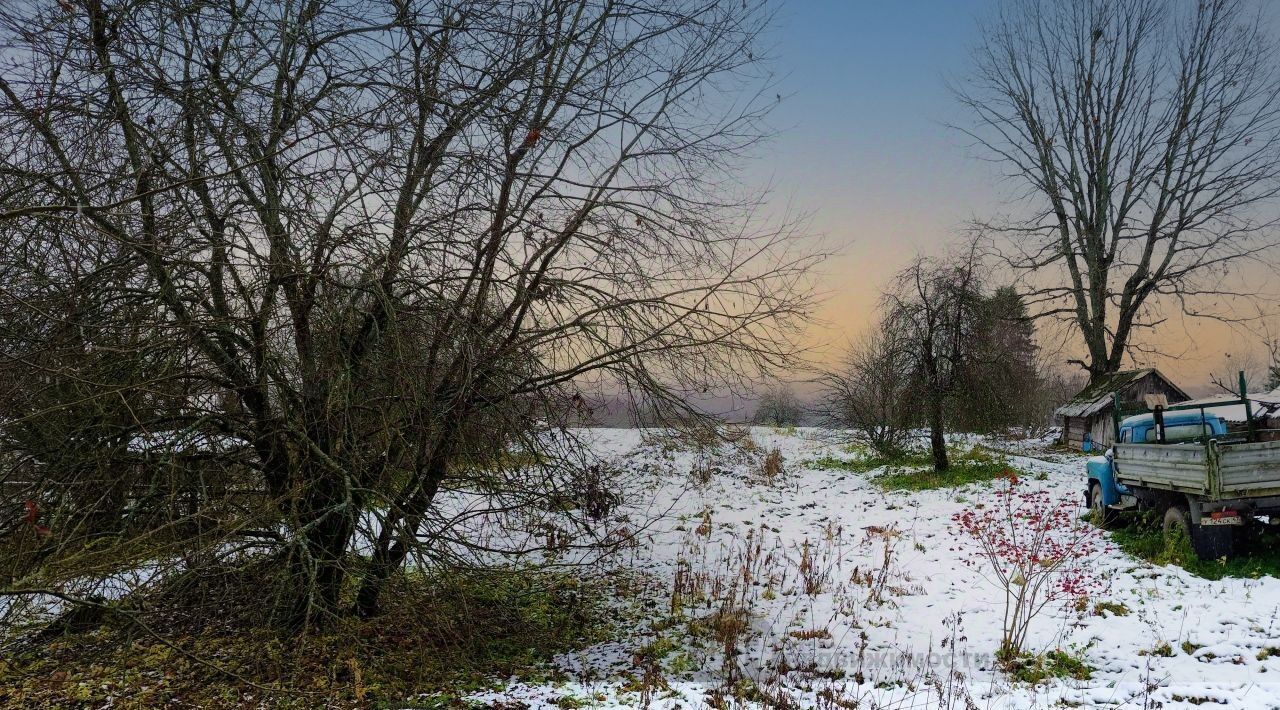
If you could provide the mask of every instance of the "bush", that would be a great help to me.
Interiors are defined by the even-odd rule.
[[[762,466],[762,471],[763,477],[766,482],[776,482],[784,472],[783,459],[779,448],[773,448],[765,457]]]
[[[911,435],[912,415],[911,359],[909,353],[895,342],[891,333],[881,327],[864,336],[850,351],[841,370],[826,376],[825,416],[834,425],[851,429],[858,440],[868,446],[880,457],[895,457],[904,454]]]
[[[789,386],[779,385],[769,389],[761,398],[758,403],[752,420],[753,424],[777,427],[794,427],[800,424],[804,413],[802,404],[794,392]]]
[[[977,545],[968,562],[981,570],[986,578],[1005,593],[1004,626],[998,656],[1010,668],[1025,655],[1024,645],[1034,619],[1054,602],[1085,597],[1096,585],[1085,562],[1096,550],[1095,542],[1099,534],[1096,529],[1076,519],[1076,503],[1071,500],[1053,501],[1047,491],[1025,489],[1017,475],[1008,475],[995,491],[995,501],[979,510],[971,508],[952,516],[957,529]]]

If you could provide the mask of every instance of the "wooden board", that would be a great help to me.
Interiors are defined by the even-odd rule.
[[[1175,444],[1161,445],[1120,443],[1114,446],[1114,458],[1117,480],[1126,485],[1133,485],[1205,495],[1210,492],[1209,472],[1206,448],[1198,444]]]
[[[1280,441],[1220,445],[1215,442],[1208,447],[1198,444],[1118,444],[1113,448],[1117,480],[1126,485],[1189,493],[1213,499],[1249,498],[1280,495]],[[1212,460],[1214,450],[1217,457],[1216,463]]]
[[[1280,495],[1280,440],[1252,443],[1224,445],[1220,447],[1218,468],[1222,497],[1250,497]]]

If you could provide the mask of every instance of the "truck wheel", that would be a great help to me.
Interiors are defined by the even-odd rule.
[[[1171,536],[1179,534],[1184,535],[1189,540],[1191,536],[1191,524],[1189,512],[1185,508],[1175,504],[1169,506],[1165,513],[1163,521],[1163,533],[1167,542]]]
[[[1101,487],[1099,483],[1095,481],[1090,485],[1090,501],[1091,517],[1093,524],[1102,529],[1108,529],[1115,521],[1116,515],[1115,511],[1107,507],[1104,503],[1103,495]]]

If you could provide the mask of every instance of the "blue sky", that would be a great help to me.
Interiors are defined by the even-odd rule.
[[[782,3],[774,36],[773,63],[784,98],[771,120],[780,134],[762,150],[749,172],[751,182],[772,185],[771,210],[791,209],[811,215],[811,227],[840,253],[824,265],[821,286],[827,298],[818,315],[826,324],[813,330],[820,360],[831,362],[874,317],[875,303],[885,282],[915,254],[940,251],[970,219],[1011,212],[1014,183],[1001,181],[997,167],[981,159],[964,135],[947,126],[970,122],[947,86],[949,81],[962,81],[971,66],[970,51],[980,38],[980,20],[994,12],[1000,0],[789,0]],[[1176,318],[1164,328],[1169,357],[1147,358],[1191,386],[1208,380],[1207,370],[1223,365],[1223,349],[1256,349],[1254,338],[1227,331],[1223,325]],[[1277,2],[1263,11],[1276,13]]]
[[[837,350],[865,324],[883,281],[916,252],[936,249],[969,218],[999,206],[996,175],[967,148],[965,138],[945,125],[958,119],[958,105],[947,88],[947,80],[962,77],[978,34],[978,18],[994,7],[994,0],[792,1],[782,7],[775,36],[775,65],[785,99],[771,120],[781,134],[762,151],[761,160],[752,167],[759,180],[774,185],[773,204],[812,214],[812,226],[842,253],[825,266],[824,287],[830,294],[822,316],[833,323],[823,337]]]

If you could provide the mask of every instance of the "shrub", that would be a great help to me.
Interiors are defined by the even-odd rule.
[[[835,425],[851,429],[857,439],[883,457],[894,457],[904,452],[910,439],[913,420],[910,354],[900,346],[885,328],[872,330],[853,346],[840,370],[825,377],[826,391],[824,397],[825,417]]]
[[[761,466],[761,477],[763,482],[768,485],[772,485],[780,481],[785,472],[783,456],[778,448],[773,448],[769,452],[763,459]]]
[[[778,427],[793,427],[799,424],[804,414],[804,408],[799,399],[789,386],[779,385],[770,389],[763,395],[758,403],[752,420],[754,424]]]
[[[1083,562],[1093,555],[1097,547],[1098,534],[1095,528],[1079,521],[1076,516],[1076,504],[1073,500],[1053,501],[1045,490],[1026,490],[1017,475],[1007,475],[994,489],[995,502],[980,510],[969,509],[952,517],[954,523],[963,534],[977,544],[977,549],[967,563],[982,566],[988,579],[1004,591],[1005,599],[1002,640],[997,654],[1007,666],[1024,654],[1024,645],[1033,620],[1047,607],[1057,602],[1085,596],[1096,586]]]

